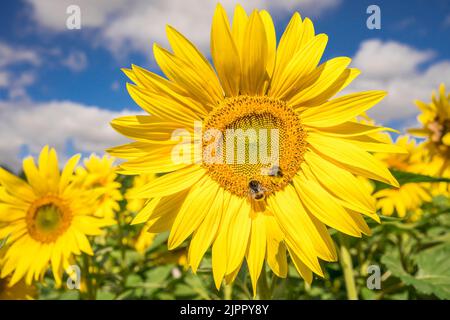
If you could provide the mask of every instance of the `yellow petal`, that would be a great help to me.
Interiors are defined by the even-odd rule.
[[[153,48],[155,59],[163,72],[168,78],[181,86],[200,102],[206,105],[210,105],[211,108],[215,106],[217,102],[221,100],[222,96],[217,87],[213,88],[203,76],[198,74],[197,71],[186,62],[178,57],[172,54],[163,48],[155,44]]]
[[[397,130],[386,127],[374,126],[353,121],[348,121],[332,127],[322,128],[319,129],[322,134],[338,137],[354,137],[364,135],[368,135],[382,131],[388,131],[396,133],[400,133]],[[312,130],[316,130],[313,127]]]
[[[130,192],[130,198],[145,198],[160,197],[176,193],[186,189],[192,186],[205,175],[205,171],[197,165],[193,165],[162,176],[141,187]]]
[[[304,47],[299,50],[287,65],[284,71],[278,78],[274,78],[270,90],[269,95],[278,98],[283,98],[297,91],[305,81],[305,77],[309,75],[317,66],[321,58],[327,44],[328,38],[325,34],[319,34],[307,43]]]
[[[267,64],[266,71],[269,78],[272,76],[274,69],[275,65],[276,53],[276,47],[277,43],[275,27],[272,19],[270,15],[266,10],[260,11],[260,16],[264,25],[265,29],[266,39],[267,37],[268,49]]]
[[[296,269],[302,278],[309,284],[311,284],[313,279],[312,271],[304,264],[297,254],[295,254],[294,250],[293,250],[288,247],[289,254],[294,265]]]
[[[353,119],[357,116],[366,111],[383,99],[385,97],[386,93],[382,91],[370,91],[351,94],[340,97],[325,103],[319,106],[305,109],[300,116],[304,123],[306,125],[314,127],[328,127],[335,126]]]
[[[23,180],[10,173],[4,169],[0,167],[0,182],[10,194],[26,202],[31,202],[37,197],[34,193],[32,188]]]
[[[271,215],[265,215],[267,242],[267,262],[269,266],[276,275],[283,278],[287,276],[287,267],[286,248],[283,242],[284,236],[274,217]]]
[[[211,53],[214,65],[226,96],[230,97],[239,95],[240,80],[241,72],[239,53],[230,31],[229,21],[225,11],[222,6],[218,4],[215,11],[211,29]]]
[[[221,221],[218,232],[213,244],[212,251],[212,264],[214,281],[217,289],[219,289],[221,285],[224,275],[226,274],[228,258],[228,243],[227,245],[229,227],[230,221],[234,214],[239,208],[240,202],[238,201],[231,201],[232,197],[234,200],[234,196],[226,191],[222,194],[224,195],[223,210],[222,214]]]
[[[171,26],[167,26],[166,28],[168,39],[175,55],[181,58],[192,67],[192,68],[198,75],[201,78],[207,83],[210,94],[214,97],[219,98],[223,96],[222,89],[216,74],[206,58],[202,55],[194,45],[181,34]]]
[[[35,164],[34,158],[32,157],[28,157],[23,160],[23,170],[27,180],[34,190],[40,194],[44,194],[48,191],[47,184],[45,183],[45,179],[41,176],[39,171]]]
[[[243,57],[244,39],[247,25],[248,21],[248,17],[245,11],[242,6],[238,4],[235,8],[233,18],[232,25],[232,29],[231,31],[234,42],[239,53],[239,57]]]
[[[345,139],[345,140],[369,152],[391,153],[408,154],[408,151],[402,146],[390,143],[380,143],[380,140],[378,140],[373,137],[362,135],[360,136],[349,137]]]
[[[78,154],[70,158],[67,162],[63,170],[62,171],[60,180],[59,184],[59,188],[60,192],[64,192],[62,191],[68,186],[71,181],[72,176],[75,168],[77,166],[81,156],[82,155]]]
[[[192,127],[187,127],[177,122],[163,121],[153,116],[125,116],[117,118],[111,121],[111,126],[117,131],[127,137],[139,141],[153,143],[171,143],[171,138],[175,130],[180,129],[186,129],[189,133]]]
[[[268,44],[264,24],[257,10],[255,10],[251,15],[247,24],[244,39],[244,45],[241,60],[241,69],[242,73],[241,82],[241,93],[249,95],[262,95],[264,87],[263,86],[267,75],[266,71],[268,60]]]
[[[356,174],[372,179],[381,181],[392,185],[398,187],[398,183],[383,163],[364,150],[353,144],[339,139],[324,136],[314,133],[309,133],[308,138],[308,142],[314,149],[318,153],[326,157],[327,160],[334,163],[344,169]]]
[[[238,209],[233,213],[228,226],[227,241],[227,253],[228,255],[227,262],[226,274],[233,272],[240,264],[244,258],[250,234],[251,226],[251,220],[250,216],[251,212],[251,205],[246,201],[248,200],[236,197],[232,197],[232,202],[237,202],[234,206]]]
[[[274,72],[272,81],[276,81],[281,75],[284,71],[287,65],[295,54],[299,49],[301,45],[303,34],[303,26],[301,18],[299,13],[295,12],[291,19],[282,36],[279,43],[276,54],[276,60]]]
[[[198,267],[203,256],[209,247],[216,236],[218,230],[220,225],[222,211],[224,198],[223,189],[219,188],[217,192],[216,198],[206,214],[204,219],[200,226],[195,232],[190,243],[188,257],[189,255],[189,263],[194,273],[196,273]]]
[[[196,183],[190,191],[187,196],[177,215],[171,230],[168,240],[168,248],[171,250],[179,246],[185,239],[191,235],[193,231],[197,229],[202,222],[209,209],[214,202],[219,187],[217,183],[206,176],[205,178]]]
[[[141,157],[130,160],[121,164],[120,163],[120,168],[127,171],[141,174],[154,173],[165,173],[170,172],[181,169],[191,164],[193,162],[185,163],[182,161],[177,159],[172,153],[174,147],[171,145],[163,145],[158,147],[152,148],[152,152],[145,155]],[[188,144],[189,149],[192,149],[193,145]],[[189,160],[192,159],[191,155],[193,151],[189,155]]]
[[[298,110],[312,106],[317,106],[322,104],[326,102],[331,98],[348,86],[351,82],[359,76],[360,72],[358,69],[352,68],[344,70],[344,72],[339,76],[337,80],[319,94],[313,98],[297,105],[297,110]]]
[[[149,200],[133,219],[131,223],[133,225],[143,223],[149,220],[150,217],[154,211],[154,210],[159,203],[161,198],[154,198],[150,200]]]
[[[167,98],[160,95],[145,91],[138,87],[127,83],[127,88],[128,92],[134,101],[144,110],[153,115],[165,121],[180,123],[191,128],[194,122],[201,120],[200,116],[190,109],[182,104],[170,98]]]
[[[268,198],[268,202],[273,213],[279,225],[285,236],[285,242],[295,250],[297,255],[299,255],[308,267],[318,274],[324,276],[317,259],[317,255],[332,256],[330,252],[311,220],[307,215],[295,191],[292,186],[288,185],[283,191],[278,191],[275,195]]]
[[[197,114],[206,115],[208,114],[207,106],[195,100],[195,97],[192,97],[191,94],[178,84],[168,80],[154,73],[148,71],[136,65],[132,65],[132,70],[140,82],[137,82],[138,86],[147,91],[172,99],[178,103],[184,105]]]
[[[256,288],[259,277],[263,266],[266,250],[266,241],[265,224],[265,220],[263,214],[257,213],[255,217],[252,217],[251,222],[251,227],[250,238],[247,253],[246,255],[249,272],[252,283],[253,292],[256,296]]]
[[[349,216],[342,206],[332,197],[317,183],[311,180],[302,179],[297,176],[294,180],[294,185],[297,192],[306,209],[314,215],[314,216],[327,225],[337,230],[356,237],[360,237],[361,233],[357,226]]]
[[[335,82],[342,74],[350,63],[352,59],[345,57],[339,57],[327,61],[317,68],[304,79],[304,83],[299,87],[298,91],[285,95],[292,107],[304,105],[316,98],[335,83]]]

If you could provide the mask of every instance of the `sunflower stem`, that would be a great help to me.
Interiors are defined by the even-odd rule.
[[[348,246],[348,240],[345,236],[341,235],[339,236],[340,248],[339,252],[340,258],[340,263],[343,270],[345,283],[347,294],[347,298],[350,300],[358,300],[358,296],[355,283],[353,266],[352,262],[352,258]]]
[[[263,269],[260,275],[258,282],[258,293],[259,299],[263,300],[267,300],[271,299],[271,291],[268,285],[267,276],[265,270]]]
[[[232,283],[231,283],[227,285],[225,285],[224,292],[224,299],[227,300],[231,300],[232,298],[232,292],[233,290]]]
[[[93,295],[91,278],[89,272],[90,265],[89,262],[89,257],[85,254],[83,254],[83,265],[84,269],[83,271],[85,279],[86,289],[86,298],[89,300],[95,300],[95,296]]]

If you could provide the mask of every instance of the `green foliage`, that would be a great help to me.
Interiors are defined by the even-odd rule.
[[[437,248],[429,249],[419,253],[418,255],[413,258],[417,268],[417,270],[414,275],[407,272],[403,268],[401,260],[397,252],[388,252],[382,257],[381,262],[387,266],[392,275],[399,278],[404,284],[412,286],[421,293],[429,295],[435,295],[441,299],[450,299],[450,244],[442,245]]]

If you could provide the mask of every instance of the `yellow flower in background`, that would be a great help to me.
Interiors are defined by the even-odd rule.
[[[150,259],[153,265],[159,265],[176,264],[186,270],[190,267],[187,262],[187,250],[184,248],[179,248],[173,251],[165,252],[157,252],[150,255]],[[148,248],[152,245],[155,238],[157,234],[153,233],[148,233],[146,225],[141,230],[135,242],[134,246],[137,252],[143,255],[145,254]]]
[[[387,188],[378,191],[373,195],[377,200],[377,208],[380,209],[382,214],[388,216],[392,216],[395,212],[398,217],[405,218],[409,213],[409,218],[416,221],[421,215],[421,210],[420,208],[423,203],[432,201],[430,190],[430,184],[426,183],[407,183],[396,189]],[[424,152],[421,146],[417,146],[415,140],[411,139],[407,136],[400,136],[395,143],[409,152],[406,154],[377,154],[377,158],[381,159],[387,164],[389,168],[413,173],[424,174],[428,167],[424,162]]]
[[[30,300],[35,298],[37,294],[36,286],[32,285],[27,285],[23,279],[11,287],[12,286],[8,286],[10,276],[5,278],[0,278],[0,300]],[[4,249],[9,239],[0,239],[0,262],[5,255],[6,250]],[[0,271],[1,269],[1,263],[0,265]]]
[[[0,279],[0,300],[30,300],[36,298],[36,287],[27,285],[23,279],[11,287],[8,286],[8,278],[4,279]]]
[[[24,277],[28,285],[42,277],[50,265],[57,285],[60,285],[63,272],[72,262],[72,256],[83,253],[93,254],[87,235],[98,235],[102,233],[101,228],[114,222],[112,220],[95,218],[92,214],[96,209],[98,194],[95,190],[87,190],[74,183],[74,176],[73,172],[79,160],[79,155],[72,157],[60,173],[56,151],[47,147],[42,148],[37,167],[32,156],[23,160],[23,168],[27,181],[21,179],[5,170],[0,168],[0,240],[8,236],[8,242],[4,256],[1,260],[1,279],[11,275],[9,285],[14,286]]]
[[[136,241],[135,242],[134,246],[137,252],[141,254],[145,254],[146,250],[151,246],[156,235],[155,233],[151,233],[147,232],[146,228],[144,227],[140,232]]]
[[[115,211],[121,210],[118,202],[123,199],[121,192],[120,193],[121,184],[116,181],[117,175],[115,172],[114,159],[106,156],[100,157],[94,154],[84,160],[84,167],[79,166],[76,170],[76,180],[83,188],[88,189],[96,188],[103,193],[99,198],[94,215],[100,217],[115,218]]]
[[[133,212],[135,213],[140,211],[144,206],[146,202],[146,200],[145,199],[141,199],[130,197],[130,196],[134,191],[134,190],[138,189],[147,184],[156,178],[156,174],[144,174],[133,177],[133,185],[127,191],[125,195],[125,197],[127,200],[127,205],[126,207],[128,211]]]
[[[231,28],[225,10],[219,4],[214,14],[211,33],[211,53],[214,66],[182,35],[170,26],[166,30],[173,53],[154,45],[155,60],[168,79],[135,66],[123,71],[136,84],[127,86],[130,95],[149,115],[129,116],[116,119],[111,123],[115,129],[135,142],[108,150],[112,155],[129,160],[120,166],[122,172],[129,174],[164,174],[129,194],[138,199],[151,199],[134,219],[134,223],[146,223],[146,229],[153,234],[170,230],[168,245],[170,250],[177,248],[191,235],[187,262],[195,273],[204,254],[212,245],[212,265],[215,283],[219,289],[223,279],[232,282],[246,259],[254,290],[265,260],[276,275],[287,277],[287,252],[301,276],[310,284],[314,273],[324,276],[319,260],[336,261],[337,254],[327,226],[356,237],[371,233],[361,213],[379,222],[374,199],[356,176],[363,176],[397,186],[397,182],[383,163],[373,156],[371,152],[402,152],[401,148],[373,139],[370,135],[386,128],[358,123],[355,118],[379,102],[386,94],[381,91],[370,91],[331,98],[356,78],[360,71],[348,67],[350,59],[346,57],[334,58],[319,65],[327,42],[327,35],[315,33],[312,22],[295,13],[277,45],[274,25],[268,12],[255,10],[249,17],[240,5],[236,7]],[[181,130],[196,135],[194,124],[200,122],[202,132],[217,131],[225,136],[229,130],[243,131],[254,129],[259,131],[276,129],[279,134],[279,161],[275,164],[235,160],[216,163],[205,160],[205,156],[215,156],[204,140],[199,147],[187,148],[188,158],[202,160],[189,163],[174,161],[173,152],[180,141],[171,138],[173,133]],[[246,153],[256,144],[264,144],[261,137],[243,139]],[[272,150],[274,140],[269,139],[267,149]]]
[[[416,104],[421,111],[421,113],[418,117],[418,121],[422,124],[422,128],[409,130],[410,133],[418,136],[427,138],[426,146],[434,162],[437,169],[436,175],[441,176],[444,170],[450,166],[449,160],[450,158],[450,94],[446,93],[445,85],[442,83],[439,88],[439,92],[437,93],[433,91],[432,96],[432,100],[429,104],[421,101],[416,101]]]
[[[425,174],[432,176],[436,176],[444,178],[450,178],[450,165],[443,166],[443,158],[436,156],[424,163],[425,171],[424,169]],[[440,182],[436,183],[432,183],[430,188],[433,196],[437,196],[441,195],[449,197],[450,195],[450,184],[445,182]]]
[[[175,264],[181,267],[185,270],[189,269],[187,253],[188,255],[187,249],[183,248],[178,248],[178,249],[168,252],[166,252],[158,254],[158,253],[154,254],[150,257],[155,265],[160,265]]]

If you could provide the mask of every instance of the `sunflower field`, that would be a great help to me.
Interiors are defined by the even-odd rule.
[[[73,155],[66,162],[51,144],[43,147],[37,157],[24,157],[20,173],[0,167],[0,299],[59,299],[110,300],[135,299],[168,300],[178,299],[213,300],[281,299],[286,300],[350,299],[377,300],[450,299],[450,94],[443,83],[431,93],[429,101],[417,101],[409,107],[419,109],[418,126],[401,133],[395,128],[384,127],[366,113],[391,93],[372,88],[366,91],[349,93],[344,89],[363,71],[350,67],[351,59],[346,57],[323,59],[329,36],[316,33],[313,21],[293,13],[285,30],[276,30],[272,17],[267,10],[246,11],[238,4],[231,17],[219,3],[212,17],[209,60],[191,41],[170,25],[166,29],[169,46],[153,45],[153,55],[163,75],[134,65],[122,70],[129,79],[126,87],[130,96],[143,111],[138,114],[122,115],[111,122],[111,129],[128,139],[129,143],[110,147],[101,155]]]

